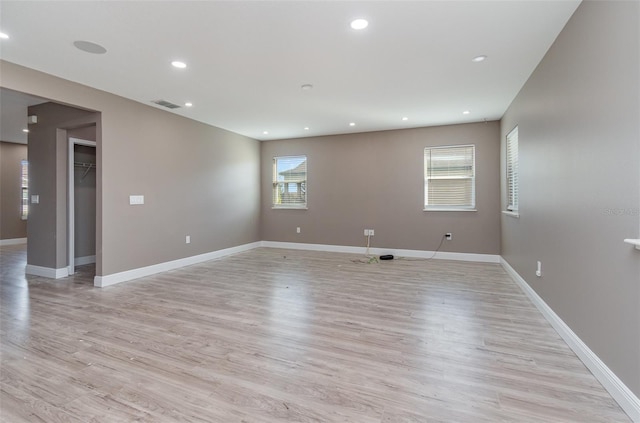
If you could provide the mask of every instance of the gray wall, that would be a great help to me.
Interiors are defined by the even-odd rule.
[[[95,255],[96,211],[96,169],[74,166],[74,258],[93,256]],[[95,147],[80,145],[74,145],[74,163],[96,164],[96,151]]]
[[[501,130],[504,163],[504,141],[507,134],[515,125],[519,125],[520,169],[520,219],[502,216],[502,255],[572,329],[623,381],[636,395],[640,397],[640,252],[621,241],[625,238],[637,238],[640,233],[640,137],[639,2],[583,2],[508,110],[502,121]],[[543,277],[538,279],[534,274],[537,260],[542,261]],[[502,185],[502,208],[506,207],[506,193]]]
[[[89,141],[96,141],[97,137],[96,136],[96,128],[95,124],[90,126],[77,128],[69,130],[67,132],[68,137],[71,137]]]
[[[27,160],[27,146],[23,144],[18,144],[6,142],[0,142],[0,240],[23,238],[27,237],[27,221],[21,219],[21,160]]]
[[[127,102],[105,120],[103,111],[103,207],[104,249],[111,248],[105,257],[106,274],[145,266],[259,241],[259,142],[230,132],[132,102]],[[129,195],[145,195],[145,206],[128,206]],[[191,244],[185,244],[185,235],[191,235]]]
[[[31,265],[57,269],[67,267],[67,253],[67,138],[65,128],[83,125],[96,120],[96,113],[50,102],[27,108],[29,115],[38,115],[38,123],[29,126],[28,158],[29,162],[29,195],[39,195],[39,204],[30,203],[28,233],[27,262]]]
[[[97,127],[97,195],[96,274],[101,276],[253,242],[259,241],[259,183],[260,147],[257,141],[120,97],[0,60],[1,83],[3,87],[98,111],[101,117]],[[145,195],[145,206],[129,206],[128,199],[131,194]],[[191,235],[192,244],[185,244],[185,235]]]
[[[270,141],[262,144],[262,240],[354,246],[367,245],[362,230],[368,228],[375,229],[372,246],[398,249],[435,250],[445,232],[453,232],[453,241],[443,243],[442,251],[469,253],[500,254],[499,171],[499,122],[469,124],[310,138]],[[477,212],[424,212],[424,197],[423,153],[426,146],[476,144],[476,184]],[[284,155],[306,155],[308,160],[308,210],[271,209],[272,158]],[[296,234],[296,227],[301,227],[301,234]]]

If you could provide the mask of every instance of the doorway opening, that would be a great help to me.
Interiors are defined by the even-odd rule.
[[[68,275],[76,273],[76,267],[96,262],[96,177],[97,173],[96,142],[73,137],[69,137],[68,142],[68,240]]]

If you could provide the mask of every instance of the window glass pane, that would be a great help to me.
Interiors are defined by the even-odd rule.
[[[291,208],[301,208],[306,207],[307,199],[306,185],[307,181],[307,161],[306,156],[286,156],[282,157],[275,157],[273,164],[273,194],[272,203],[274,207]]]
[[[425,184],[425,208],[445,208],[443,207],[466,209],[475,207],[475,146],[458,146],[426,148],[424,154]]]
[[[21,215],[22,219],[27,219],[29,203],[28,198],[28,162],[24,159],[21,163]]]
[[[518,211],[519,195],[518,188],[519,171],[518,148],[518,129],[517,127],[507,135],[506,151],[507,161],[506,165],[507,188],[508,202],[507,210],[514,211]]]
[[[432,200],[428,205],[439,206],[445,206],[449,205],[454,206],[467,206],[472,204],[472,179],[435,179],[431,180],[428,186],[428,197]]]

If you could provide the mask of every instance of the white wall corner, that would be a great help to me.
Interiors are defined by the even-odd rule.
[[[462,261],[479,262],[500,263],[500,255],[468,253],[444,252],[438,252],[419,250],[395,249],[373,247],[369,249],[370,254],[375,255],[391,254],[399,257],[452,260]],[[277,248],[299,250],[317,251],[341,253],[354,254],[366,254],[366,247],[348,246],[317,244],[296,243],[269,241],[262,241],[262,246],[269,248]]]
[[[67,267],[58,269],[54,268],[50,268],[33,265],[28,264],[25,268],[25,273],[31,275],[49,278],[54,279],[58,279],[63,278],[69,276],[68,269]]]
[[[502,256],[499,261],[503,267],[546,319],[591,372],[635,423],[640,423],[640,400],[570,328],[546,303],[531,287],[510,265]]]
[[[104,288],[116,284],[132,280],[183,267],[235,254],[257,248],[261,246],[261,241],[251,243],[215,251],[198,255],[161,263],[144,267],[103,276],[94,276],[94,286]]]
[[[365,254],[366,247],[344,246],[266,241],[259,241],[251,243],[203,254],[144,267],[107,275],[94,277],[94,286],[102,288],[116,284],[191,265],[215,259],[261,247],[344,253],[357,254]],[[375,255],[390,254],[406,257],[428,258],[454,260],[499,263],[501,257],[497,255],[439,252],[435,254],[430,251],[371,248],[370,253]]]

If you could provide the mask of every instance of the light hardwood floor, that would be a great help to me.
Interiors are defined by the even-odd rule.
[[[24,275],[24,246],[1,247],[1,349],[0,414],[2,422],[360,422],[364,423],[455,422],[630,422],[625,414],[544,319],[499,265],[443,261],[397,260],[372,264],[358,263],[359,255],[260,249],[102,289],[92,287],[91,266],[72,277],[56,281]]]

